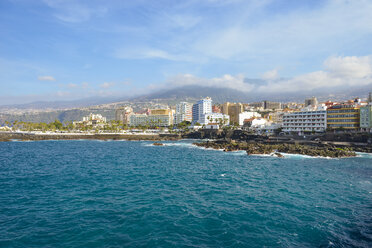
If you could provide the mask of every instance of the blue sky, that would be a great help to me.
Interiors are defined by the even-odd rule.
[[[41,100],[66,100],[97,96],[115,96],[140,94],[182,85],[199,84],[239,89],[245,91],[267,91],[273,89],[285,89],[292,92],[298,90],[314,90],[325,84],[354,86],[358,84],[372,84],[372,1],[368,0],[308,0],[231,0],[149,1],[141,0],[133,1],[109,0],[105,1],[91,0],[1,0],[0,8],[0,104]],[[264,85],[249,84],[246,78],[262,78],[266,80]]]

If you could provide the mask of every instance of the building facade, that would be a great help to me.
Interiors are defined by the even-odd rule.
[[[276,102],[264,101],[263,104],[265,110],[269,110],[269,109],[271,110],[282,109],[282,104],[280,102]]]
[[[238,121],[239,126],[243,126],[244,124],[244,120],[250,119],[254,117],[261,117],[261,114],[260,114],[256,112],[243,112],[239,114],[239,118]]]
[[[254,103],[249,103],[249,105],[251,108],[262,109],[264,108],[264,102],[252,102]]]
[[[178,124],[184,121],[187,121],[192,122],[192,104],[185,102],[180,102],[180,103],[176,105],[176,111],[174,117],[174,124]]]
[[[347,103],[343,104],[339,104],[332,106],[327,109],[327,127],[330,129],[339,129],[356,130],[360,128],[360,108],[357,104],[351,103]]]
[[[279,112],[272,112],[267,115],[268,120],[274,123],[279,124],[281,125],[283,122],[283,117],[285,113],[281,111],[277,111]]]
[[[222,105],[221,110],[222,113],[230,116],[230,122],[233,124],[239,124],[239,114],[243,112],[244,111],[244,107],[243,104],[239,103],[233,103],[227,102]]]
[[[245,119],[243,124],[243,128],[254,130],[261,129],[265,127],[268,123],[268,120],[264,118],[260,117],[251,117],[253,118]]]
[[[203,125],[207,125],[211,123],[218,123],[220,126],[225,125],[229,125],[230,121],[230,119],[229,115],[224,114],[220,113],[208,113],[203,115],[202,115],[200,120],[199,121],[200,124]]]
[[[116,121],[120,121],[124,124],[128,124],[129,122],[129,118],[132,113],[133,115],[133,110],[132,108],[128,106],[118,108],[115,112],[115,119]]]
[[[372,104],[370,103],[369,105],[361,107],[360,110],[360,127],[362,131],[372,132]]]
[[[318,110],[316,111],[304,111],[289,113],[283,115],[283,120],[282,127],[284,132],[325,132],[327,127],[327,110]]]
[[[208,97],[207,98],[200,100],[195,104],[193,105],[192,110],[192,119],[193,123],[200,122],[203,116],[203,115],[207,114],[212,113],[212,99]]]
[[[168,109],[152,109],[149,114],[132,114],[129,119],[129,125],[132,126],[141,126],[160,127],[167,127],[173,124],[173,114],[172,110]]]
[[[87,124],[85,125],[93,125],[106,123],[106,117],[104,117],[100,114],[96,114],[90,113],[90,115],[85,117],[83,117],[83,122]]]

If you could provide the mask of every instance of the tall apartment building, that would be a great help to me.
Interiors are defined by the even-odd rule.
[[[192,107],[192,119],[193,123],[199,122],[199,124],[201,120],[203,115],[207,114],[212,113],[212,99],[208,97],[207,98],[200,100],[195,104]]]
[[[239,114],[243,112],[244,112],[244,108],[243,104],[239,103],[233,103],[227,102],[223,104],[221,110],[222,113],[230,116],[230,122],[235,124],[239,124]]]
[[[264,102],[252,102],[254,103],[249,103],[249,106],[253,108],[264,108]]]
[[[276,102],[264,101],[263,104],[263,106],[265,110],[268,109],[274,109],[272,110],[278,109],[282,109],[282,104],[280,102]]]
[[[366,106],[364,106],[360,108],[360,127],[363,131],[372,132],[372,101]]]
[[[180,102],[180,103],[176,105],[176,112],[174,116],[174,124],[178,124],[184,121],[187,121],[192,122],[192,104],[185,102]]]
[[[326,131],[327,125],[327,110],[317,110],[315,111],[304,111],[289,113],[283,115],[283,122],[282,127],[284,132],[322,132]]]
[[[359,129],[360,125],[360,108],[357,104],[349,102],[349,103],[338,104],[330,107],[327,110],[327,127],[331,129],[335,129],[342,128],[350,130],[354,130]]]

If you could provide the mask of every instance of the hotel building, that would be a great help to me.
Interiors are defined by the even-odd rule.
[[[176,105],[176,112],[174,118],[174,124],[178,124],[184,121],[187,121],[192,122],[192,104],[185,102],[180,102],[180,103]]]
[[[360,108],[360,128],[364,131],[372,132],[372,105],[368,105]]]
[[[192,107],[192,117],[193,123],[200,122],[198,123],[202,124],[201,122],[203,115],[207,114],[212,113],[212,99],[208,97],[207,98],[200,100],[195,104]]]
[[[352,102],[348,103],[339,104],[329,107],[327,110],[327,127],[330,129],[336,129],[341,128],[351,130],[356,130],[360,128],[360,106]]]
[[[368,103],[368,105],[360,108],[360,127],[363,131],[372,132],[372,93],[369,93],[369,96],[367,101]]]
[[[222,113],[213,113],[212,110],[212,99],[208,97],[206,98],[201,100],[194,104],[192,108],[193,124],[197,123],[197,122],[201,124],[202,125],[207,125],[211,123],[216,123],[220,124],[227,125],[230,123],[230,116]]]
[[[284,132],[322,132],[326,131],[327,125],[327,111],[324,109],[319,109],[315,111],[304,111],[289,113],[283,115],[283,122],[282,127]]]
[[[161,127],[165,127],[169,126],[173,124],[173,114],[172,110],[168,109],[152,109],[149,114],[132,114],[129,119],[129,125],[132,126],[144,126],[157,127],[155,126]]]
[[[222,105],[221,112],[226,115],[229,115],[230,117],[230,122],[235,124],[239,124],[239,114],[243,112],[244,111],[244,107],[243,104],[239,103],[233,103],[227,102]]]

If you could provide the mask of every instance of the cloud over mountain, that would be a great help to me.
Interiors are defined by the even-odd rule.
[[[296,76],[292,78],[279,78],[277,70],[273,70],[266,73],[262,78],[266,80],[247,80],[242,74],[234,76],[227,74],[217,78],[202,78],[189,74],[179,75],[169,78],[165,84],[160,87],[173,87],[195,85],[220,88],[228,88],[245,92],[268,93],[275,93],[279,92],[286,93],[291,93],[303,91],[309,91],[325,89],[331,90],[335,87],[346,89],[352,87],[372,85],[372,63],[371,56],[363,56],[359,57],[353,56],[333,56],[328,58],[324,62],[324,66],[323,70],[308,73]]]

